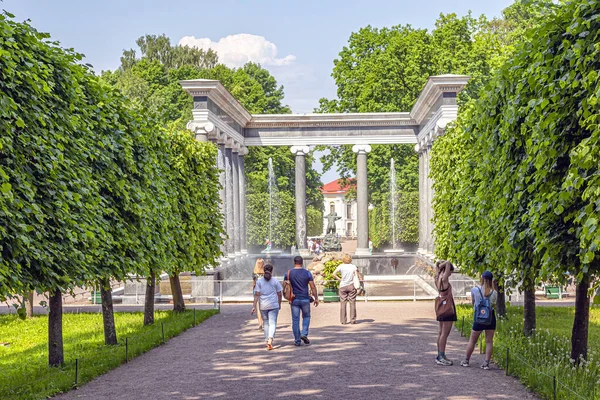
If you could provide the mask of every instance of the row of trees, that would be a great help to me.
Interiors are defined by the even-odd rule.
[[[431,168],[435,192],[436,255],[454,260],[470,274],[489,268],[498,276],[501,285],[520,283],[525,292],[524,332],[529,336],[535,329],[535,287],[539,282],[576,283],[576,303],[572,337],[571,358],[578,363],[587,357],[587,338],[589,314],[589,292],[591,283],[600,273],[599,237],[597,231],[600,206],[600,100],[600,47],[600,0],[578,0],[553,6],[527,33],[521,32],[524,39],[507,53],[508,58],[481,92],[481,99],[469,101],[462,109],[455,126],[434,144]]]
[[[460,17],[455,14],[442,14],[435,23],[435,28],[430,31],[407,25],[400,25],[381,29],[368,26],[350,35],[348,45],[344,47],[334,62],[333,76],[338,88],[336,100],[321,99],[317,112],[387,112],[410,111],[430,76],[450,73],[468,75],[472,78],[460,97],[461,104],[476,97],[492,72],[497,69],[512,51],[524,32],[546,8],[553,6],[551,0],[523,2],[519,1],[505,9],[501,18],[489,20],[483,16],[475,18],[470,14]],[[399,206],[396,220],[401,242],[418,242],[418,157],[411,145],[374,145],[368,159],[368,168],[370,201],[375,207],[370,213],[370,235],[375,247],[389,246],[391,240],[389,196],[390,178],[390,159],[395,160]],[[345,179],[356,175],[356,158],[349,146],[330,146],[328,155],[322,157],[325,169],[337,166],[338,173]]]
[[[218,63],[215,52],[172,45],[167,36],[145,35],[137,40],[138,50],[131,49],[123,52],[120,68],[115,71],[104,71],[102,78],[118,88],[140,108],[153,114],[164,125],[172,124],[182,129],[191,117],[192,99],[180,86],[179,80],[201,78],[219,80],[250,113],[291,113],[290,108],[282,104],[284,96],[283,87],[278,85],[274,77],[260,65],[250,62],[236,70]],[[279,211],[271,239],[274,245],[280,247],[289,247],[295,243],[294,156],[287,147],[251,147],[245,161],[247,180],[247,202],[248,214],[247,229],[249,246],[256,247],[263,245],[268,235],[269,208],[265,206],[268,192],[268,158],[272,159],[274,171],[277,178],[277,191],[276,206]],[[307,158],[307,209],[314,222],[309,232],[322,232],[322,211],[323,197],[318,189],[321,185],[319,176],[312,166],[313,158],[311,154]]]
[[[197,143],[188,132],[173,127],[167,129],[149,113],[141,114],[119,92],[91,73],[81,62],[81,55],[63,49],[28,24],[14,22],[12,14],[0,14],[0,194],[0,298],[35,291],[49,293],[49,364],[63,364],[62,333],[62,294],[80,286],[101,286],[106,344],[116,344],[110,285],[110,280],[122,280],[131,274],[153,277],[163,271],[171,276],[174,287],[178,287],[178,274],[183,270],[201,273],[206,266],[214,265],[219,256],[222,231],[218,203],[218,182],[214,146]],[[181,289],[174,291],[176,306],[182,306]],[[146,315],[153,316],[153,304]]]

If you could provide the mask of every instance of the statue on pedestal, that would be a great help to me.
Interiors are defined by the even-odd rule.
[[[336,221],[342,218],[332,211],[329,215],[326,216],[328,223],[325,236],[323,240],[323,247],[324,251],[341,251],[341,245],[339,239],[336,234]]]

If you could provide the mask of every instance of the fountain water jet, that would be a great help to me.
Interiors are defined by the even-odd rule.
[[[397,201],[396,178],[395,163],[394,159],[390,159],[390,211],[392,226],[392,249],[384,250],[385,253],[391,253],[400,254],[404,253],[404,249],[397,248],[396,235],[396,219]]]
[[[275,250],[271,248],[272,244],[273,232],[273,225],[277,220],[277,209],[274,200],[276,200],[277,184],[272,161],[272,158],[268,158],[268,180],[269,202],[269,235],[267,239],[267,247],[261,253],[276,254],[281,253],[281,250]]]

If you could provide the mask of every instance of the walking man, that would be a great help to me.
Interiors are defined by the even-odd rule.
[[[296,346],[300,346],[303,342],[307,345],[311,343],[308,338],[310,321],[310,303],[314,301],[315,308],[319,303],[317,291],[311,272],[303,268],[303,258],[297,255],[294,259],[294,268],[287,273],[284,278],[291,286],[294,297],[291,303],[292,321],[292,328]],[[302,327],[300,330],[300,314],[302,314]],[[309,287],[311,292],[309,294]]]

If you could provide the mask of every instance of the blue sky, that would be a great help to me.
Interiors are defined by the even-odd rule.
[[[352,33],[367,25],[379,27],[406,24],[431,29],[439,14],[453,12],[463,16],[470,10],[476,15],[497,16],[513,0],[429,0],[425,1],[387,0],[308,0],[302,1],[282,0],[58,0],[3,0],[0,7],[14,14],[18,20],[29,19],[38,30],[48,32],[65,47],[70,47],[86,55],[86,61],[94,66],[97,71],[117,68],[122,50],[135,47],[135,39],[144,34],[166,34],[176,44],[185,36],[187,43],[218,47],[219,57],[232,67],[248,59],[261,62],[285,88],[285,103],[289,104],[294,112],[304,113],[313,111],[321,97],[335,98],[336,88],[331,75],[334,60]],[[336,173],[330,173],[323,177],[324,182],[334,178]]]

